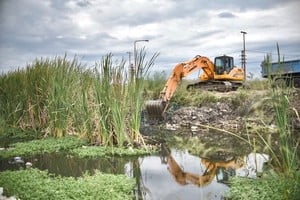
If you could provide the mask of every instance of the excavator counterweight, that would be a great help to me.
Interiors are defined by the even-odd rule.
[[[148,113],[150,119],[163,119],[163,114],[167,109],[171,99],[177,87],[183,78],[187,76],[196,70],[203,70],[199,77],[200,81],[196,83],[188,85],[188,89],[201,89],[211,91],[217,91],[226,92],[234,90],[243,85],[244,79],[244,70],[241,68],[235,67],[233,57],[227,56],[226,55],[217,57],[216,56],[214,64],[209,58],[202,56],[198,55],[189,61],[177,64],[174,68],[166,83],[164,88],[161,92],[159,100],[151,100],[146,102],[146,109]]]

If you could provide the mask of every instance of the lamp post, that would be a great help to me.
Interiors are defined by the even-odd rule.
[[[129,69],[131,66],[131,52],[125,52],[128,54],[129,58]]]
[[[247,34],[247,32],[243,31],[240,32],[243,34],[243,50],[241,52],[241,59],[242,67],[244,71],[244,81],[246,81],[246,56],[245,41],[245,34]]]
[[[129,59],[129,63],[128,70],[129,78],[132,79],[133,78],[133,74],[134,70],[133,69],[133,65],[131,63],[131,52],[125,52],[128,53]]]
[[[136,70],[137,64],[137,54],[136,43],[141,42],[149,42],[149,40],[147,39],[143,39],[139,40],[135,40],[134,43],[134,66]]]

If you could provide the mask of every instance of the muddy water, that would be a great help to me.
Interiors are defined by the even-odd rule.
[[[262,163],[266,161],[268,157],[257,154],[253,154],[240,158],[233,159],[229,161],[214,161],[198,157],[190,154],[184,150],[179,150],[175,148],[170,149],[164,148],[159,155],[134,158],[114,158],[82,159],[61,153],[57,154],[46,154],[24,159],[25,162],[31,162],[33,166],[42,170],[47,170],[51,173],[58,174],[64,176],[72,176],[77,177],[82,175],[86,172],[93,173],[96,169],[105,173],[121,174],[125,174],[136,179],[137,185],[135,192],[135,199],[145,200],[170,199],[201,199],[222,199],[222,196],[229,188],[227,184],[228,177],[234,175],[256,177],[256,167],[262,167]],[[24,166],[22,164],[18,166],[5,159],[0,162],[0,170],[13,169],[17,169]]]
[[[24,158],[24,164],[18,164],[12,163],[14,159],[8,160],[0,160],[0,171],[8,169],[16,169],[25,168],[25,162],[31,162],[33,167],[43,170],[47,170],[51,173],[63,176],[71,176],[75,177],[82,176],[85,172],[92,174],[97,170],[101,171],[105,173],[120,174],[124,174],[124,166],[133,159],[119,158],[109,158],[87,159],[83,159],[62,153],[55,153],[51,154],[45,154],[34,156],[35,157]]]

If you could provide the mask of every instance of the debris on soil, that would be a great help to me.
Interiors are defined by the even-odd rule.
[[[201,107],[183,107],[179,109],[172,113],[168,113],[168,124],[175,126],[186,127],[190,127],[195,130],[201,125],[207,125],[213,127],[217,127],[217,128],[229,130],[234,129],[239,129],[241,124],[241,117],[237,116],[235,111],[228,103],[222,102],[218,102],[213,104],[212,103]]]

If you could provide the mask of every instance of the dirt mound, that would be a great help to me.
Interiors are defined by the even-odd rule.
[[[168,112],[166,119],[168,126],[167,128],[190,127],[196,129],[203,125],[221,128],[224,129],[235,129],[241,124],[240,122],[241,118],[238,115],[235,108],[228,102],[218,102],[209,104],[199,107],[183,107],[173,112]]]
[[[176,124],[182,127],[197,126],[201,124],[204,125],[208,125],[216,127],[222,127],[233,126],[232,121],[239,120],[239,116],[237,116],[235,109],[228,103],[218,102],[213,104],[209,104],[201,107],[183,107],[171,113],[167,113],[168,119],[168,123],[172,124]],[[235,126],[238,124],[234,122]]]

